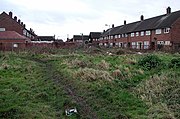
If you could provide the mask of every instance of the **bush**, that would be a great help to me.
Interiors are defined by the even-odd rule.
[[[169,66],[172,67],[180,68],[180,58],[173,58],[171,61]]]
[[[158,56],[154,55],[148,55],[144,57],[138,61],[138,65],[143,67],[144,68],[148,70],[150,70],[154,68],[156,68],[162,64],[162,61]]]

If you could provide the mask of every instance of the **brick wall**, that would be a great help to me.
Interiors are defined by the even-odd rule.
[[[16,21],[8,15],[6,13],[2,13],[0,19],[0,26],[1,28],[5,28],[7,32],[8,31],[15,31],[20,34],[23,35],[23,29],[24,29],[22,25],[21,25]]]
[[[180,17],[172,26],[172,35],[171,33],[172,41],[175,43],[180,43]]]

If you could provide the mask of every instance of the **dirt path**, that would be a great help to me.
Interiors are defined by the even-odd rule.
[[[60,85],[58,86],[63,87],[64,90],[67,94],[70,99],[77,104],[80,108],[78,108],[78,113],[79,111],[80,117],[82,117],[84,119],[98,119],[97,115],[86,102],[86,99],[83,97],[79,96],[76,92],[76,91],[73,87],[73,83],[68,80],[68,79],[63,77],[63,75],[62,75],[56,70],[54,66],[47,61],[45,61],[38,59],[33,59],[35,58],[31,59],[32,60],[38,63],[43,64],[44,68],[46,73],[45,72],[46,77],[49,77],[47,78],[52,79],[55,84],[56,85]]]

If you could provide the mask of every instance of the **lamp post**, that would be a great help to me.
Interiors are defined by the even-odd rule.
[[[83,47],[84,46],[83,35],[83,33],[80,33],[82,37],[81,36],[82,40],[81,38],[82,42]]]

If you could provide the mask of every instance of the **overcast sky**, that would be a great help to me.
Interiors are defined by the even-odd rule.
[[[14,16],[15,14],[21,21],[25,23],[27,28],[32,28],[37,35],[56,36],[56,38],[60,38],[64,40],[68,37],[70,38],[74,35],[79,35],[82,33],[85,35],[89,35],[90,32],[101,32],[109,27],[104,24],[119,26],[123,24],[125,19],[128,23],[134,22],[140,20],[140,15],[144,15],[144,19],[164,14],[166,13],[166,8],[170,5],[172,12],[180,10],[180,0],[0,0],[0,11],[3,12],[3,11],[7,12],[12,11]]]

